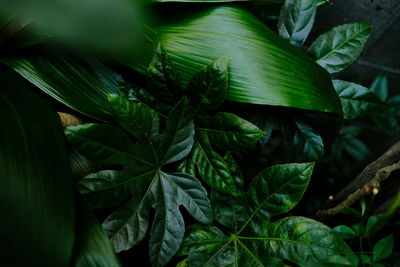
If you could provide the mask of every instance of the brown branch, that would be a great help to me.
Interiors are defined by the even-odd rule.
[[[81,119],[73,115],[66,113],[61,112],[57,112],[60,117],[61,122],[64,127],[74,125],[78,125],[83,123]]]
[[[384,180],[388,178],[393,171],[400,169],[400,161],[392,164],[384,167],[378,170],[372,179],[354,192],[349,195],[346,199],[336,206],[330,209],[322,210],[317,211],[316,216],[319,218],[324,220],[336,214],[342,210],[351,206],[354,202],[363,197],[369,194],[377,194],[379,191],[380,183]]]

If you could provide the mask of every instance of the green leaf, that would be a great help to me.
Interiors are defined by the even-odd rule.
[[[223,150],[240,150],[247,147],[252,144],[253,144],[263,136],[265,133],[253,124],[231,113],[220,112],[211,117],[199,117],[198,120],[199,124],[196,130],[199,134],[207,135],[211,143]]]
[[[212,149],[208,140],[207,135],[200,138],[195,138],[195,141],[193,149],[188,159],[193,162],[197,168],[200,178],[213,188],[222,192],[234,195],[236,194],[236,190],[232,176],[232,175],[224,159],[216,152]]]
[[[75,250],[75,257],[73,266],[80,267],[117,267],[121,266],[112,246],[107,236],[94,215],[85,206],[83,202],[79,207],[79,215],[77,239]]]
[[[199,110],[203,110],[206,112],[214,111],[216,109],[223,103],[226,97],[228,85],[229,78],[228,71],[228,57],[223,57],[219,59],[212,62],[208,65],[201,71],[195,74],[193,78],[190,81],[186,90],[186,94],[191,102],[192,106],[195,111]]]
[[[384,75],[381,74],[376,77],[371,86],[370,89],[380,100],[385,101],[387,100],[389,88],[388,90],[388,84],[387,77]]]
[[[294,147],[303,155],[310,160],[320,160],[324,153],[324,146],[322,138],[316,130],[306,122],[300,119],[294,119],[294,125],[295,129],[291,130],[294,132],[286,131],[285,135],[288,135],[288,140],[292,142]]]
[[[179,85],[179,80],[176,73],[175,69],[166,52],[161,45],[159,45],[147,70],[147,78],[149,85],[150,92],[160,101],[168,105],[174,105],[183,97],[183,92]]]
[[[309,51],[316,57],[316,62],[323,67],[330,73],[334,73],[344,69],[354,62],[359,57],[372,29],[371,25],[363,23],[350,23],[335,27],[318,37],[312,44]]]
[[[352,228],[351,228],[345,225],[339,225],[332,229],[332,233],[334,233],[343,238],[343,239],[347,239],[352,238],[358,235],[357,234]]]
[[[373,261],[376,262],[384,259],[388,257],[392,254],[393,250],[394,243],[393,239],[393,235],[390,235],[382,239],[375,244],[373,248]]]
[[[363,142],[358,139],[354,138],[349,140],[344,144],[344,148],[346,152],[354,158],[359,161],[361,161],[366,158],[369,154],[370,152],[368,148]]]
[[[117,74],[106,67],[93,57],[77,56],[60,51],[54,51],[49,50],[41,52],[39,51],[26,56],[1,59],[5,63],[41,90],[62,103],[84,114],[99,120],[108,121],[112,120],[112,110],[108,103],[107,94],[119,92],[119,84],[123,82],[122,78]]]
[[[363,264],[371,264],[372,262],[371,257],[367,255],[363,254],[361,254],[360,257]]]
[[[207,5],[203,8],[197,7],[180,14],[175,17],[172,13],[164,14],[165,23],[154,26],[159,33],[159,40],[167,52],[175,66],[184,86],[188,84],[193,75],[198,72],[206,65],[217,58],[228,56],[229,60],[229,84],[227,100],[248,103],[291,107],[328,112],[341,112],[340,103],[329,81],[329,75],[302,52],[283,40],[249,12],[240,7]],[[136,62],[130,65],[136,69],[140,68]]]
[[[342,103],[343,110],[343,114],[345,119],[350,119],[359,118],[373,113],[383,109],[385,107],[383,102],[372,92],[369,89],[357,84],[349,82],[338,80],[332,80],[337,93]]]
[[[277,165],[267,168],[258,174],[252,181],[247,193],[249,201],[249,206],[252,211],[251,217],[255,216],[260,217],[267,218],[284,213],[292,209],[298,202],[300,200],[306,189],[310,180],[314,165],[314,163],[305,163],[301,164],[289,164]]]
[[[279,35],[285,39],[289,40],[291,44],[295,46],[300,47],[305,41],[312,28],[314,22],[316,11],[317,5],[315,0],[286,0],[281,10],[278,22],[278,27]]]
[[[263,225],[263,230],[259,235],[253,236],[243,236],[235,234],[228,236],[216,227],[212,226],[195,225],[190,227],[187,231],[185,239],[178,255],[188,255],[187,263],[191,266],[282,266],[282,260],[288,260],[301,266],[316,266],[333,255],[348,255],[350,252],[344,242],[331,233],[328,227],[316,221],[302,217],[289,217],[273,223],[267,223]]]
[[[0,117],[1,126],[0,135],[0,184],[1,196],[0,207],[2,211],[1,228],[1,251],[0,266],[68,266],[71,260],[75,238],[75,205],[73,183],[71,176],[68,153],[65,144],[62,128],[57,114],[50,105],[31,92],[27,86],[18,75],[2,68],[0,72],[0,82],[1,86],[0,101],[1,110]]]
[[[184,234],[184,221],[178,206],[184,206],[193,217],[200,222],[207,223],[211,222],[212,216],[210,204],[207,198],[207,193],[198,180],[184,173],[169,174],[161,170],[164,165],[178,161],[187,156],[193,144],[194,126],[188,101],[184,99],[179,102],[171,112],[166,121],[164,132],[159,133],[156,125],[159,121],[158,114],[141,103],[134,103],[123,97],[115,96],[109,96],[116,117],[126,132],[115,126],[94,124],[74,126],[66,129],[67,137],[81,153],[91,159],[96,160],[104,166],[121,166],[119,170],[104,170],[86,177],[79,183],[85,186],[84,194],[91,201],[96,203],[100,206],[105,206],[105,202],[114,205],[118,203],[116,199],[121,196],[129,196],[129,200],[106,219],[103,226],[108,234],[116,251],[129,249],[142,240],[148,229],[149,212],[152,208],[156,211],[150,235],[150,256],[153,266],[164,266],[178,250]]]
[[[367,222],[366,229],[367,234],[371,235],[378,231],[384,226],[391,220],[393,216],[400,207],[400,193],[398,193],[394,198],[389,208],[387,209],[385,213],[373,216],[370,217]]]

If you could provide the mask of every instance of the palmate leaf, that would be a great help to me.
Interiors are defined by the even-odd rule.
[[[281,10],[278,22],[278,27],[279,35],[285,39],[289,40],[293,45],[298,47],[302,45],[305,41],[312,28],[316,14],[317,4],[315,0],[286,0]]]
[[[188,255],[186,262],[188,266],[284,266],[283,260],[288,260],[301,266],[315,266],[329,260],[332,255],[347,255],[350,251],[343,241],[331,232],[330,228],[316,221],[302,217],[288,217],[272,223],[268,221],[271,216],[290,210],[299,200],[306,188],[311,175],[313,164],[309,163],[303,164],[293,164],[279,165],[268,168],[259,174],[252,183],[247,193],[241,190],[242,179],[237,168],[231,158],[226,158],[235,174],[238,191],[238,197],[227,196],[213,191],[212,198],[215,218],[219,223],[231,229],[232,233],[228,235],[215,226],[203,225],[192,225],[187,231],[185,239],[178,255]]]
[[[316,58],[316,62],[323,67],[330,73],[334,73],[344,69],[354,62],[359,57],[372,29],[371,25],[363,23],[350,23],[335,27],[318,37],[312,44],[309,50]]]
[[[100,163],[104,166],[121,166],[123,170],[106,170],[84,177],[80,183],[81,191],[93,206],[100,207],[117,204],[129,200],[113,213],[104,221],[103,226],[111,239],[114,248],[118,251],[129,249],[140,241],[146,233],[148,226],[149,211],[154,208],[156,212],[150,235],[150,258],[154,266],[164,266],[179,249],[184,233],[184,225],[183,218],[179,210],[179,206],[183,205],[194,218],[203,223],[209,223],[211,219],[211,208],[207,197],[207,193],[198,180],[184,173],[169,174],[160,169],[165,165],[180,160],[188,154],[193,144],[194,126],[190,109],[187,100],[180,101],[171,112],[167,119],[164,133],[159,132],[159,119],[157,113],[143,104],[131,102],[124,97],[116,96],[110,96],[110,101],[120,124],[130,135],[115,126],[110,125],[92,124],[67,127],[66,131],[67,137],[83,155]]]
[[[211,5],[190,10],[176,17],[172,14],[164,14],[163,24],[154,26],[159,34],[159,41],[167,52],[175,66],[184,87],[189,83],[190,79],[206,65],[216,59],[225,56],[229,57],[229,84],[227,100],[249,103],[274,105],[329,112],[341,112],[340,103],[329,80],[329,75],[302,52],[283,40],[245,9],[232,6],[217,6]],[[132,62],[131,66],[137,69],[141,67]]]
[[[349,119],[359,118],[383,109],[385,108],[384,102],[383,102],[371,91],[369,89],[357,84],[349,82],[338,80],[334,80],[333,83],[337,93],[342,103],[343,110],[343,114],[344,118]]]
[[[36,86],[41,90],[67,106],[93,118],[105,121],[109,121],[113,119],[112,111],[108,103],[107,94],[115,94],[119,92],[119,85],[123,82],[122,77],[109,69],[93,57],[79,56],[74,55],[58,50],[54,51],[49,49],[45,51],[37,51],[33,54],[17,57],[2,59],[3,62],[12,68],[30,82]]]
[[[75,239],[75,206],[73,184],[70,172],[69,160],[59,119],[49,104],[31,92],[27,86],[18,75],[0,67],[0,104],[1,108],[0,121],[3,126],[0,129],[0,207],[2,211],[2,218],[0,222],[1,231],[0,266],[68,266],[72,256]]]

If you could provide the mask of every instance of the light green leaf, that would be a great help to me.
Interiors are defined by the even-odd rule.
[[[219,59],[212,62],[208,65],[201,71],[195,74],[193,78],[190,81],[186,90],[186,94],[191,102],[192,107],[195,111],[199,110],[202,111],[209,112],[213,111],[219,107],[225,100],[227,92],[229,78],[228,71],[228,57],[223,57]]]
[[[354,62],[360,55],[365,44],[372,29],[372,26],[364,23],[350,23],[348,24],[340,25],[326,32],[317,38],[312,44],[309,51],[316,57],[316,62],[331,73],[334,73],[344,69]]]
[[[231,113],[220,112],[211,117],[199,117],[198,120],[199,124],[196,130],[199,134],[207,135],[211,143],[223,150],[239,150],[245,148],[250,145],[253,144],[263,136],[265,133],[253,124]]]
[[[362,117],[366,115],[372,114],[380,110],[384,109],[384,103],[377,97],[369,89],[357,84],[349,82],[338,80],[333,80],[333,84],[340,99],[342,103],[343,110],[343,114],[345,119],[352,119]]]
[[[108,104],[107,94],[119,92],[119,85],[123,82],[122,77],[117,74],[106,67],[94,58],[82,55],[78,57],[74,55],[59,51],[46,50],[45,53],[38,51],[29,55],[3,59],[4,62],[41,90],[62,103],[84,114],[99,120],[108,121],[112,120],[112,110]]]
[[[279,35],[288,41],[295,46],[300,47],[305,41],[312,28],[314,22],[316,11],[317,5],[315,0],[286,0],[281,10],[278,22],[278,27]]]
[[[341,108],[339,101],[329,81],[329,75],[302,52],[283,40],[249,12],[240,7],[207,5],[203,8],[197,7],[175,17],[171,14],[164,14],[165,22],[155,27],[159,33],[159,40],[175,65],[183,84],[186,85],[195,73],[199,72],[204,66],[217,58],[228,56],[229,60],[229,86],[227,100],[239,102],[292,107],[310,110],[316,110],[328,112],[340,112]],[[130,64],[136,69],[140,68],[136,63]]]
[[[388,257],[392,254],[394,244],[393,235],[390,235],[382,239],[375,244],[373,248],[373,261],[376,262],[384,259]]]
[[[340,225],[338,226],[337,226],[332,229],[332,233],[336,234],[344,239],[348,239],[357,236],[357,233],[351,228],[345,225]]]
[[[387,100],[389,90],[388,85],[387,77],[384,75],[381,74],[376,77],[371,86],[370,89],[380,100],[385,101]]]
[[[195,138],[195,141],[193,149],[188,159],[193,162],[197,168],[200,178],[213,188],[219,191],[234,195],[236,194],[236,190],[233,179],[228,166],[223,158],[216,152],[212,149],[208,139],[206,135],[201,138]]]
[[[0,122],[2,126],[0,130],[0,187],[2,218],[0,222],[2,244],[0,262],[0,266],[68,266],[71,260],[75,238],[75,205],[73,183],[70,170],[69,159],[60,122],[56,112],[52,110],[49,104],[31,92],[29,88],[18,75],[4,68],[0,68],[0,75],[1,92],[0,97]]]

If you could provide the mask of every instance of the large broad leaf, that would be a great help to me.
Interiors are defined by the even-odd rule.
[[[0,266],[68,266],[72,255],[75,231],[75,206],[73,186],[70,171],[68,154],[65,145],[62,129],[56,112],[51,109],[50,105],[33,94],[17,75],[1,69],[0,74],[0,82],[1,86],[0,103],[1,108],[0,119],[2,126],[0,132],[0,206],[2,213],[2,218],[0,222],[1,231]]]
[[[359,118],[383,109],[385,107],[383,102],[371,91],[369,89],[357,84],[349,82],[338,80],[334,80],[333,83],[337,93],[341,100],[343,109],[343,114],[344,118],[349,119]]]
[[[294,164],[273,166],[267,169],[255,178],[247,194],[242,191],[242,179],[237,167],[229,156],[226,160],[235,176],[235,181],[238,191],[237,197],[228,196],[213,191],[212,198],[216,220],[229,229],[227,234],[215,226],[194,225],[189,228],[178,255],[188,255],[186,262],[189,266],[283,266],[283,260],[288,260],[301,266],[313,266],[329,259],[333,255],[345,255],[350,251],[343,241],[331,232],[327,226],[313,220],[301,217],[289,217],[273,223],[267,222],[271,215],[278,214],[286,211],[295,205],[306,188],[311,172],[312,164]]]
[[[312,28],[314,22],[317,6],[316,0],[286,0],[283,6],[279,17],[278,24],[279,35],[285,39],[289,40],[293,45],[297,46],[301,46],[305,41]]]
[[[131,102],[123,97],[114,95],[109,98],[119,123],[130,135],[115,126],[96,124],[92,124],[69,127],[66,130],[67,137],[83,155],[99,162],[106,167],[120,166],[120,170],[104,170],[85,177],[80,183],[84,196],[93,204],[98,207],[120,203],[129,198],[127,202],[108,217],[103,225],[117,251],[129,249],[140,241],[147,232],[150,209],[154,208],[156,212],[150,236],[150,257],[154,266],[164,266],[178,250],[184,235],[184,221],[178,206],[183,205],[194,218],[203,223],[208,223],[211,219],[211,209],[206,192],[198,180],[184,173],[169,174],[161,170],[164,165],[175,162],[185,157],[190,151],[193,144],[194,128],[191,111],[187,100],[182,100],[174,108],[167,119],[164,132],[159,133],[159,121],[158,114],[143,104]]]
[[[100,120],[112,120],[113,114],[107,99],[107,93],[118,93],[120,84],[123,80],[119,75],[107,68],[94,58],[81,56],[79,57],[59,51],[44,51],[25,56],[3,59],[4,62],[41,90],[53,97],[64,104],[84,114]]]
[[[80,267],[117,267],[121,266],[112,246],[109,239],[96,218],[88,209],[84,203],[80,203],[79,207],[78,216],[77,239],[75,250],[75,258],[73,262],[73,266]]]
[[[349,23],[333,28],[320,36],[311,44],[310,51],[316,58],[316,62],[319,64],[331,73],[337,72],[347,67],[355,61],[359,57],[372,29],[371,25],[363,23]]]
[[[169,54],[171,59],[175,65],[184,85],[188,83],[192,76],[213,60],[226,56],[229,58],[229,69],[230,79],[227,99],[233,101],[258,104],[276,105],[329,112],[341,112],[340,103],[330,82],[329,75],[302,52],[283,40],[249,12],[242,8],[230,6],[210,6],[185,12],[174,19],[171,14],[165,14],[165,20],[160,26],[155,26],[159,34],[159,40]],[[139,68],[133,62],[132,67]]]

